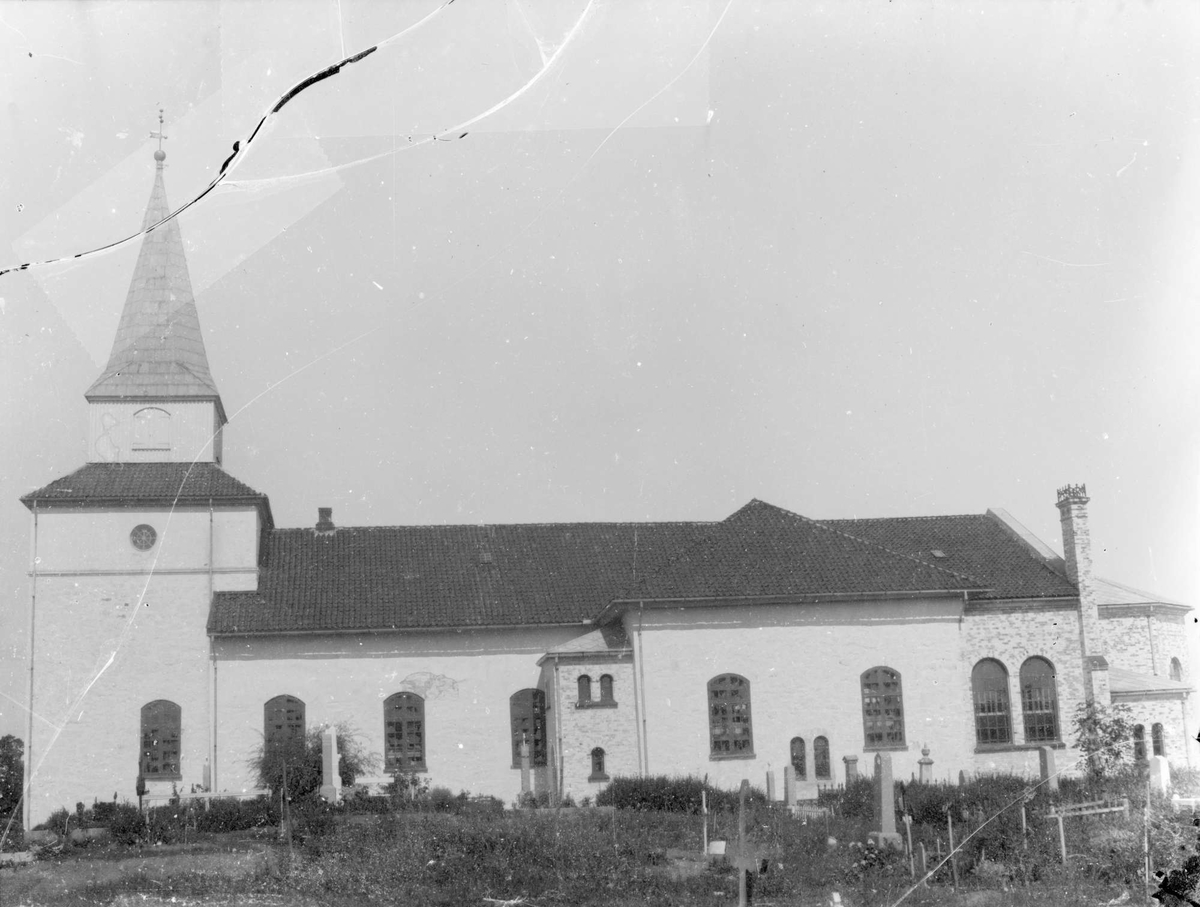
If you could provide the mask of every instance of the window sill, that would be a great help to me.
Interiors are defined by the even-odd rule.
[[[741,753],[710,753],[709,761],[751,760],[757,758],[753,752],[745,752]]]
[[[146,785],[157,782],[181,782],[183,777],[181,773],[160,773],[152,775],[143,775]]]
[[[1002,752],[1025,752],[1036,751],[1044,746],[1059,750],[1065,749],[1067,744],[1059,740],[1034,743],[1014,744],[976,744],[974,752],[978,754]]]
[[[575,704],[575,709],[616,708],[618,704],[614,701],[582,701]]]
[[[544,761],[535,761],[531,759],[530,764],[530,769],[545,768],[548,762]],[[522,768],[521,764],[518,762],[512,764],[511,769],[518,770]]]
[[[864,752],[868,753],[877,752],[900,752],[909,751],[908,744],[893,744],[888,745],[864,746]]]
[[[593,774],[588,777],[588,782],[606,782],[610,780],[609,775],[605,774]]]
[[[390,767],[385,767],[384,772],[385,776],[391,777],[397,774],[423,774],[428,773],[428,769],[426,765],[410,766],[404,768]]]

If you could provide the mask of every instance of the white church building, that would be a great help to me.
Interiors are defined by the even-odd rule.
[[[1140,755],[1164,754],[1179,767],[1196,763],[1186,625],[1189,607],[1093,575],[1084,486],[1058,489],[1065,556],[1060,556],[1006,512],[907,518],[814,520],[756,500],[719,522],[340,527],[326,508],[311,527],[275,527],[269,499],[222,470],[224,409],[207,361],[177,219],[145,235],[108,364],[88,392],[87,464],[25,497],[32,531],[27,827],[78,801],[133,796],[139,775],[153,794],[193,788],[235,793],[256,787],[246,759],[263,739],[346,721],[379,759],[380,784],[395,770],[423,772],[432,784],[514,800],[520,789],[519,744],[529,741],[536,789],[581,800],[616,775],[691,773],[726,787],[792,766],[800,799],[870,768],[875,752],[891,753],[897,779],[916,774],[924,747],[937,778],[992,771],[1037,772],[1039,746],[1059,748],[1058,766],[1071,765],[1071,716],[1080,701],[1124,702],[1134,709]],[[168,216],[160,152],[144,229]]]

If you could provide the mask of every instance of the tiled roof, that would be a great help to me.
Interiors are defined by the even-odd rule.
[[[755,499],[721,523],[712,524],[699,542],[682,551],[623,595],[623,599],[682,600],[779,596],[860,595],[975,590],[985,586],[978,579],[907,553],[898,553],[877,542],[856,537],[832,523],[820,523]]]
[[[856,537],[871,541],[890,550],[922,559],[955,572],[971,576],[988,588],[987,592],[973,594],[973,598],[1036,598],[1074,596],[1078,594],[1072,583],[1048,561],[1008,530],[1001,520],[984,514],[948,516],[838,520],[824,521],[826,525]],[[940,552],[944,557],[935,556],[934,551]]]
[[[306,529],[281,529],[270,533],[258,591],[215,593],[207,629],[214,635],[238,634],[565,624],[581,624],[594,618],[614,596],[668,553],[690,544],[707,523],[568,523],[511,525],[338,528],[330,533]]]
[[[207,462],[191,463],[91,463],[21,498],[22,503],[31,509],[35,501],[39,504],[92,505],[102,504],[133,505],[207,502],[211,500],[223,503],[238,502],[253,503],[263,510],[268,524],[270,512],[266,497],[228,474],[215,464]]]
[[[218,391],[211,376],[194,299],[178,220],[174,217],[144,237],[108,362],[102,374],[86,393],[88,399],[143,397],[177,398],[181,397],[219,399]],[[161,163],[157,167],[152,191],[141,229],[145,230],[169,214]]]
[[[1192,687],[1188,684],[1161,676],[1147,675],[1113,667],[1109,667],[1109,678],[1110,688],[1113,693],[1130,695],[1145,694],[1177,694],[1182,696],[1191,691]]]
[[[1095,577],[1094,581],[1097,588],[1098,599],[1100,604],[1164,604],[1182,606],[1182,603],[1176,602],[1157,594],[1099,577]]]

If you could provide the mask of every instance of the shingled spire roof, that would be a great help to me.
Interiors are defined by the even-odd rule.
[[[210,372],[188,271],[179,224],[176,217],[159,224],[170,213],[163,181],[164,151],[155,151],[156,171],[152,191],[143,221],[143,231],[160,224],[144,237],[107,366],[85,395],[89,401],[109,399],[214,399],[222,424],[225,419],[218,392]]]

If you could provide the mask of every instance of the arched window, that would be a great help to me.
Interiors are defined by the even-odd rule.
[[[1165,756],[1164,737],[1164,731],[1162,723],[1154,723],[1151,730],[1152,752],[1153,756]]]
[[[547,762],[546,744],[545,695],[541,689],[524,689],[510,696],[510,715],[513,767],[521,767],[521,743],[526,740],[529,745],[530,764],[534,766],[545,766]]]
[[[1042,657],[1031,657],[1025,661],[1020,670],[1020,679],[1025,737],[1027,743],[1057,741],[1059,737],[1055,673],[1051,664]]]
[[[602,748],[596,747],[591,752],[591,772],[588,781],[597,781],[608,780],[605,764],[605,752]]]
[[[832,775],[829,743],[826,737],[819,736],[814,739],[814,775],[817,780],[832,780]]]
[[[905,746],[905,735],[901,675],[893,669],[879,665],[861,674],[861,681],[865,743],[866,749],[900,748]]]
[[[1170,664],[1170,679],[1174,681],[1182,681],[1183,677],[1182,672],[1182,665],[1180,659],[1176,657],[1172,657]]]
[[[1134,726],[1132,734],[1133,742],[1133,754],[1135,762],[1142,763],[1147,760],[1144,725],[1138,724]]]
[[[588,704],[592,701],[591,682],[590,676],[586,675],[580,675],[577,681],[578,695],[578,705],[584,705]]]
[[[155,700],[141,707],[141,739],[139,773],[148,780],[181,780],[181,709],[177,704],[166,700]]]
[[[386,699],[384,705],[385,737],[385,769],[388,773],[399,772],[417,772],[426,771],[424,720],[424,699],[418,695],[408,692],[395,693]]]
[[[279,695],[267,701],[264,705],[264,748],[269,751],[279,748],[289,750],[303,747],[305,732],[305,703],[298,698],[288,695]]]
[[[148,407],[137,411],[133,417],[133,434],[132,449],[139,450],[170,449],[169,436],[170,417],[167,412],[158,408]]]
[[[972,686],[977,740],[978,744],[1011,744],[1011,722],[1007,671],[999,661],[992,659],[984,659],[977,663],[972,672]]]
[[[613,679],[611,675],[605,674],[600,677],[600,701],[606,703],[611,703],[614,701],[613,690]]]
[[[722,674],[708,682],[708,693],[710,728],[710,758],[753,757],[750,682],[737,674]]]
[[[806,757],[806,747],[805,740],[800,737],[794,737],[790,742],[790,759],[794,774],[795,780],[806,780],[807,776]]]

